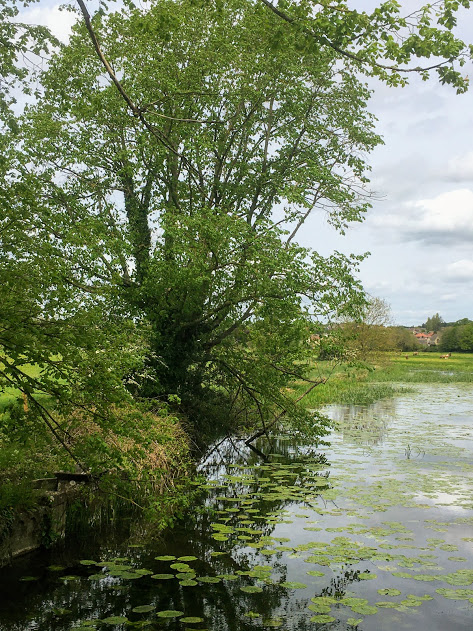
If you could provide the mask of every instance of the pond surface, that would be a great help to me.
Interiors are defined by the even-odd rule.
[[[453,631],[473,628],[473,390],[471,385],[417,385],[415,391],[368,407],[330,406],[324,410],[337,424],[329,446],[317,449],[300,439],[279,437],[257,446],[269,456],[265,462],[241,442],[227,440],[214,446],[199,465],[204,480],[197,492],[195,506],[177,525],[152,542],[141,545],[139,524],[128,541],[108,540],[106,545],[88,539],[83,550],[61,549],[17,560],[11,569],[2,570],[0,601],[0,630],[6,630],[139,629],[233,631],[279,628],[283,630],[364,631]]]

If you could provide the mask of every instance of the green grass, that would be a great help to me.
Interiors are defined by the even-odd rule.
[[[441,352],[438,353],[400,354],[386,353],[380,358],[381,362],[369,369],[365,367],[337,367],[334,371],[330,362],[315,362],[312,372],[312,378],[327,377],[327,382],[316,387],[304,400],[305,407],[312,408],[331,403],[366,405],[410,389],[403,384],[426,383],[473,383],[473,354],[453,354],[449,359],[441,359]],[[300,396],[306,388],[306,384],[294,384],[295,396]]]
[[[21,393],[18,389],[11,387],[6,387],[0,390],[0,414],[5,411],[5,409],[14,403],[17,399],[21,397]],[[37,378],[40,374],[40,369],[37,365],[26,364],[21,367],[25,374],[31,377]],[[4,366],[0,361],[0,369]]]
[[[441,359],[441,353],[420,353],[416,356],[411,353],[389,356],[390,361],[383,369],[373,371],[369,377],[369,381],[384,382],[423,383],[473,383],[473,353],[464,354],[454,353],[449,359]]]

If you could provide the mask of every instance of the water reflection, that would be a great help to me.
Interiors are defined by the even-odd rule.
[[[397,399],[393,398],[380,401],[368,406],[352,405],[347,405],[327,406],[324,411],[336,424],[337,429],[345,442],[368,448],[384,443],[386,438],[390,423],[397,413]]]

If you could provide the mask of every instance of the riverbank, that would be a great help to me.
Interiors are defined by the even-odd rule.
[[[163,408],[160,413],[129,408],[114,410],[116,423],[105,428],[79,416],[62,421],[69,442],[65,446],[55,440],[47,425],[24,407],[21,398],[12,405],[6,405],[0,410],[2,429],[0,433],[0,563],[44,545],[49,545],[67,536],[67,514],[70,506],[76,499],[78,482],[87,481],[81,493],[81,502],[89,504],[96,500],[104,504],[117,499],[142,511],[153,511],[157,527],[165,527],[188,495],[182,491],[182,486],[187,484],[192,463],[190,439],[179,418]],[[15,394],[9,392],[0,403],[10,403]],[[67,479],[67,489],[60,483]]]

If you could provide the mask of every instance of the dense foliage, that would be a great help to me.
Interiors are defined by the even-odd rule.
[[[460,351],[473,352],[473,322],[467,319],[462,319],[453,325],[445,328],[442,333],[440,344],[443,351]]]

